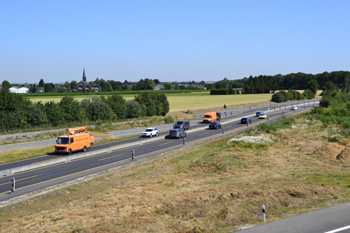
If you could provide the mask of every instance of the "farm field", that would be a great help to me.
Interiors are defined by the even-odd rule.
[[[238,95],[210,95],[209,92],[183,93],[166,94],[170,105],[170,112],[182,111],[186,111],[188,110],[192,111],[201,109],[205,109],[217,107],[221,107],[225,104],[229,107],[245,104],[250,104],[265,102],[270,102],[272,94],[260,94]],[[33,102],[37,102],[41,101],[42,103],[51,102],[49,101],[59,102],[62,97],[60,96],[34,96],[28,98]],[[90,95],[83,96],[75,96],[73,97],[79,101],[89,98],[94,98]],[[133,99],[135,95],[132,94],[121,95],[127,100]]]

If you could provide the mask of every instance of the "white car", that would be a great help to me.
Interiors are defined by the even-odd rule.
[[[144,132],[142,132],[142,137],[149,137],[158,136],[158,132],[157,128],[146,128]]]
[[[293,111],[298,109],[298,107],[296,106],[292,106],[291,109]]]

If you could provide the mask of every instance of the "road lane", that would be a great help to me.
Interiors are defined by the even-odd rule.
[[[134,149],[136,154],[136,160],[149,157],[169,151],[184,148],[182,140],[174,139],[165,139],[161,138],[161,140],[147,142],[140,146],[128,147],[116,150],[110,153],[105,153],[84,158],[66,163],[57,164],[49,166],[15,174],[16,180],[22,180],[17,183],[17,192],[10,195],[4,195],[10,191],[10,186],[6,187],[6,185],[0,186],[0,201],[2,201],[17,196],[37,190],[56,184],[71,180],[91,174],[120,165],[130,163],[131,155],[131,149]],[[187,147],[208,139],[217,134],[222,135],[221,130],[209,130],[206,128],[204,137],[202,130],[188,134],[186,147]],[[224,126],[227,128],[232,127],[232,130],[226,130],[226,134],[238,129],[246,129],[245,125],[239,124],[238,120]],[[281,113],[276,111],[276,112],[269,113],[271,121],[275,117],[280,117]],[[9,182],[10,177],[0,177],[0,183],[4,183]],[[251,125],[252,126],[265,121],[254,118]],[[243,112],[237,115],[244,116],[248,114],[254,114],[254,112]],[[225,119],[234,119],[239,116],[236,115]],[[203,127],[203,124],[198,124],[202,127]]]

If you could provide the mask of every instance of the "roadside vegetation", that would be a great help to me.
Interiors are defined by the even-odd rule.
[[[79,102],[70,96],[64,96],[59,103],[52,102],[48,102],[44,104],[40,102],[34,103],[20,95],[11,93],[7,90],[1,88],[0,93],[0,132],[10,132],[11,130],[36,128],[43,127],[62,127],[68,124],[74,123],[85,124],[90,123],[95,124],[101,122],[108,122],[133,118],[157,116],[165,116],[169,111],[169,103],[165,94],[152,92],[154,93],[145,92],[135,96],[134,100],[127,101],[122,97],[118,95],[114,95],[106,97],[97,97],[90,99],[85,99]]]
[[[263,223],[261,213],[261,206],[265,204],[267,212],[267,222],[350,201],[350,145],[346,129],[347,119],[342,117],[343,112],[337,116],[337,105],[347,98],[340,93],[336,100],[330,97],[328,108],[316,108],[313,112],[293,117],[288,117],[272,126],[262,125],[255,130],[249,130],[239,135],[230,137],[174,153],[165,154],[149,160],[141,161],[109,171],[81,182],[12,205],[1,208],[0,217],[1,229],[6,232],[165,232],[232,232],[245,227]]]

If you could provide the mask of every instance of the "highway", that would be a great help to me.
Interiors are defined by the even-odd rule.
[[[169,132],[161,132],[158,140],[154,141],[147,138],[141,138],[137,137],[91,148],[91,151],[123,143],[125,147],[108,153],[98,154],[64,163],[56,164],[27,171],[18,173],[11,176],[5,176],[0,178],[0,202],[49,187],[102,171],[134,162],[167,152],[187,148],[207,140],[211,140],[215,137],[223,137],[229,133],[247,129],[247,126],[240,124],[240,117],[251,116],[252,120],[250,127],[263,123],[276,121],[282,117],[282,111],[285,115],[294,114],[303,111],[308,110],[314,106],[313,104],[303,106],[299,104],[299,109],[295,111],[291,111],[290,106],[285,109],[276,109],[268,110],[268,106],[263,109],[259,109],[259,111],[265,111],[270,120],[255,118],[255,110],[246,109],[236,113],[223,115],[222,123],[225,129],[225,134],[220,130],[208,130],[208,124],[199,123],[192,125],[187,137],[185,147],[182,139],[166,139],[165,136]],[[19,166],[27,164],[32,164],[41,161],[53,159],[57,157],[56,155],[49,155],[17,162],[1,165],[0,170]],[[16,192],[10,193],[12,176],[16,179]],[[128,143],[142,140],[145,142],[141,145],[128,147]],[[135,150],[136,156],[135,161],[131,161],[131,149]],[[69,156],[67,155],[58,155],[61,156]]]

